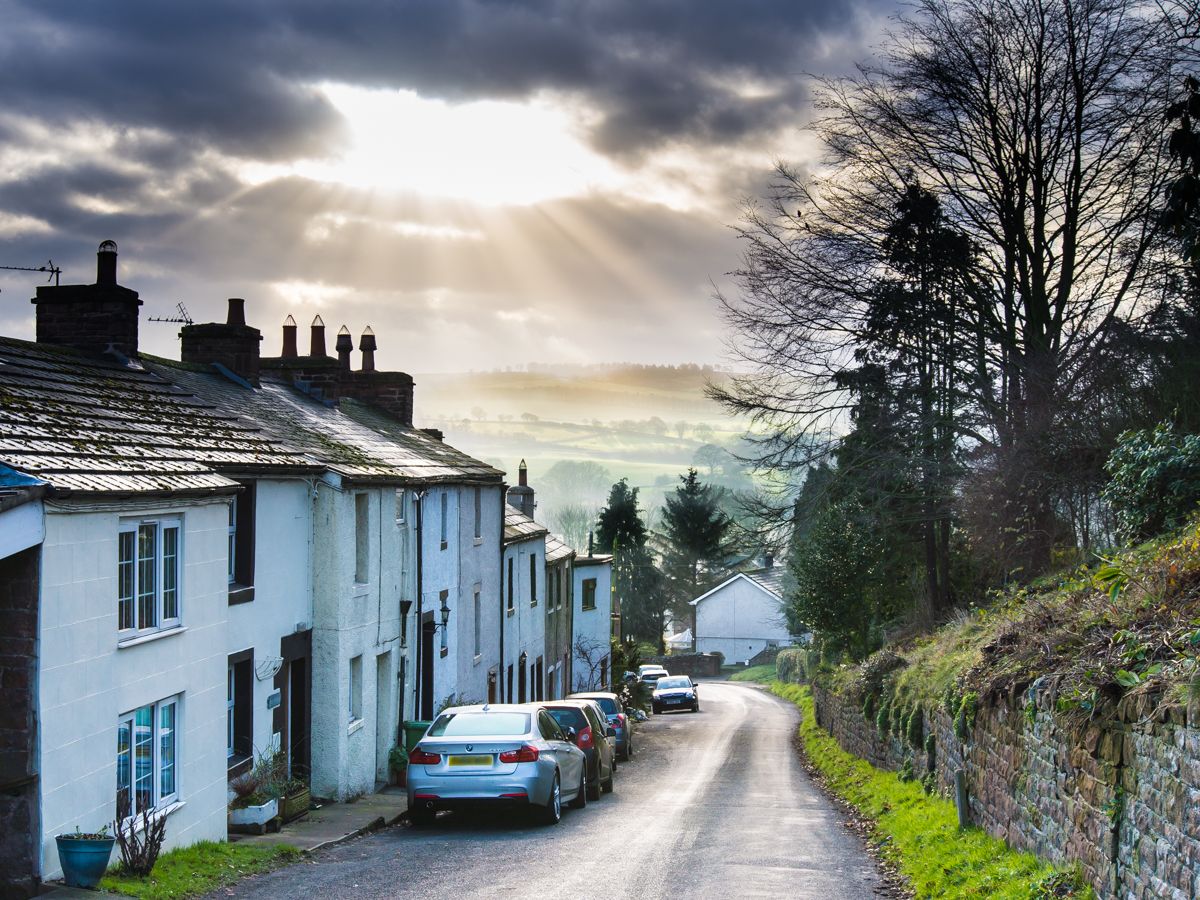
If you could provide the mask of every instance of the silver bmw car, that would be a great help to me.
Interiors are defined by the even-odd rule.
[[[530,807],[544,824],[557,824],[564,799],[577,809],[587,804],[585,753],[572,743],[574,729],[563,730],[543,706],[535,704],[488,704],[448,708],[440,714],[410,754],[407,776],[408,809],[412,823],[419,826],[431,824],[438,810],[490,804],[508,804]]]

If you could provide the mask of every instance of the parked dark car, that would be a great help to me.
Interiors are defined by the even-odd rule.
[[[617,694],[609,692],[586,692],[571,694],[567,699],[586,699],[595,701],[607,717],[608,724],[616,730],[615,745],[617,758],[622,761],[630,760],[634,751],[632,725],[629,713]]]
[[[613,790],[616,766],[614,745],[610,739],[616,732],[608,723],[600,708],[592,699],[569,699],[544,703],[545,707],[563,730],[574,729],[574,743],[586,755],[586,770],[587,796],[589,800],[598,800],[602,792],[607,793]]]
[[[652,695],[652,709],[655,714],[673,710],[687,709],[693,712],[699,712],[699,703],[697,687],[688,675],[662,677],[657,683]]]

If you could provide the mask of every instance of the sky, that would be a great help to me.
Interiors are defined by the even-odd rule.
[[[278,355],[281,324],[289,313],[304,327],[319,313],[332,333],[344,323],[356,337],[368,323],[378,336],[378,367],[417,372],[483,370],[540,362],[722,363],[724,330],[713,295],[740,260],[734,225],[746,200],[765,194],[774,161],[813,165],[819,152],[803,126],[812,117],[812,75],[842,74],[867,55],[895,9],[890,0],[602,0],[384,2],[380,0],[213,0],[209,2],[0,0],[0,266],[61,265],[63,284],[93,282],[97,244],[108,238],[119,244],[119,281],[142,294],[142,350],[178,357],[177,325],[145,321],[173,315],[181,302],[195,321],[224,321],[226,297],[245,297],[248,322],[264,331],[263,355]],[[0,334],[32,339],[35,273],[0,272]]]

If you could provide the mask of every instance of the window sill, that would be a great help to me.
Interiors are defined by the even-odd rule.
[[[440,550],[446,550],[448,547],[448,542],[444,540],[440,542]]]
[[[353,583],[352,590],[352,596],[356,598],[367,596],[370,590],[370,583],[356,582]]]
[[[482,658],[482,654],[476,654],[473,658],[473,665],[479,665]]]
[[[512,617],[515,613],[515,607],[507,607],[506,610],[506,617]]]
[[[448,648],[441,648],[440,653],[440,657],[445,658],[448,654]]]
[[[246,586],[234,583],[229,585],[228,600],[229,606],[252,602],[254,599],[255,590],[253,586]]]
[[[187,630],[187,626],[180,625],[172,627],[156,632],[118,640],[117,645],[117,649],[124,649],[158,640],[182,633]]]
[[[481,546],[483,543],[483,536],[475,536],[474,539],[474,546]]]
[[[364,726],[364,720],[361,718],[357,718],[350,722],[347,727],[347,734],[351,735],[361,730]]]
[[[186,806],[186,802],[177,800],[164,807],[152,811],[148,818],[151,823],[155,823],[167,817]],[[125,819],[122,825],[127,828],[128,823],[132,821],[135,833],[141,833],[144,828],[143,818],[139,815]]]

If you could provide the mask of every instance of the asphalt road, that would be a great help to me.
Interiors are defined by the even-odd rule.
[[[512,813],[475,816],[443,813],[428,831],[399,826],[323,851],[307,862],[247,880],[214,896],[256,898],[311,896],[323,900],[372,897],[461,898],[549,897],[570,900],[577,898],[781,897],[835,899],[872,897],[884,888],[880,874],[857,838],[843,827],[841,816],[811,782],[799,764],[791,743],[797,722],[796,708],[754,687],[720,681],[701,685],[701,714],[676,713],[653,717],[635,733],[635,760],[620,765],[614,792],[580,810],[566,810],[558,827],[539,827]]]

